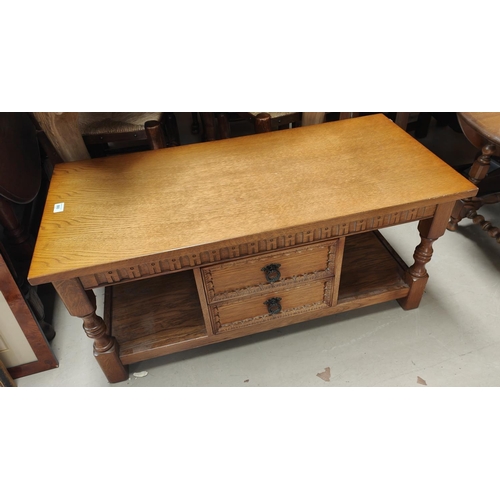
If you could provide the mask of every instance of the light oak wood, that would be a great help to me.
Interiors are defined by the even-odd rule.
[[[130,363],[397,298],[406,309],[418,306],[427,278],[426,266],[432,256],[432,243],[441,235],[455,200],[475,193],[477,188],[453,170],[384,116],[377,115],[258,135],[60,165],[55,169],[28,279],[33,283],[52,281],[71,315],[82,317],[86,334],[94,340],[94,353],[110,383],[125,380]],[[411,266],[404,264],[377,229],[418,220],[421,239]],[[272,284],[262,281],[262,266],[282,263],[285,279]],[[105,322],[95,314],[95,297],[90,288],[107,285]],[[54,211],[54,205],[64,203],[64,211]]]
[[[125,365],[167,354],[173,353],[285,326],[294,323],[401,298],[409,294],[410,287],[403,279],[407,267],[390,246],[377,231],[341,238],[336,259],[336,266],[343,269],[339,287],[334,285],[332,301],[333,306],[302,311],[297,315],[277,315],[257,324],[244,325],[212,336],[206,327],[211,328],[211,319],[206,302],[201,301],[201,307],[204,312],[204,320],[200,317],[199,304],[190,271],[157,277],[151,280],[123,284],[106,288],[106,301],[105,322],[109,325],[120,345],[120,359]],[[203,298],[203,285],[198,287]]]
[[[235,299],[215,304],[210,307],[213,329],[214,333],[227,332],[247,326],[261,325],[272,321],[279,314],[280,319],[312,312],[332,306],[333,279],[327,280],[317,280],[288,288],[255,294],[248,297]],[[274,299],[279,305],[279,313],[272,314],[267,303]]]
[[[137,361],[139,353],[152,353],[166,345],[181,347],[196,339],[208,337],[201,311],[195,282],[192,272],[188,271],[160,277],[152,280],[145,280],[132,284],[124,284],[106,288],[105,318],[120,346],[120,357],[125,364]]]
[[[146,260],[180,250],[189,257],[223,241],[232,246],[248,241],[250,235],[271,236],[288,228],[319,228],[325,223],[342,222],[357,216],[361,219],[381,213],[419,207],[470,196],[474,192],[469,182],[381,114],[355,119],[232,139],[57,165],[54,172],[29,275],[32,284],[81,276],[87,269],[106,271],[111,263],[127,268],[141,256]],[[65,202],[63,212],[54,213],[54,204]]]
[[[69,313],[74,316],[80,317],[83,321],[83,328],[88,337],[94,341],[93,346],[93,350],[96,361],[99,363],[109,382],[114,383],[125,380],[128,376],[128,372],[119,359],[119,345],[114,337],[110,335],[107,327],[102,318],[96,315],[96,298],[92,291],[85,291],[78,279],[70,279],[72,280],[54,281],[53,284]]]
[[[203,268],[202,273],[209,303],[265,290],[275,290],[308,280],[333,276],[337,241],[290,249],[288,251],[250,257]],[[277,281],[270,282],[266,277],[266,268],[274,265],[280,266],[276,269],[280,275]],[[269,273],[269,279],[274,277]]]

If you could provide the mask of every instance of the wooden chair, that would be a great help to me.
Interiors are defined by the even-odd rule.
[[[255,133],[262,133],[285,128],[300,126],[310,125],[324,121],[325,113],[289,112],[242,112],[237,114],[240,118],[251,122]],[[206,134],[206,140],[215,140],[216,136],[216,128],[218,132],[218,138],[222,139],[231,137],[230,128],[230,122],[226,113],[202,113],[202,120]]]
[[[290,126],[307,126],[321,123],[325,121],[326,116],[326,112],[246,112],[244,113],[238,113],[239,116],[252,122],[255,133],[262,133],[289,127]],[[205,133],[205,140],[211,141],[212,140],[229,138],[231,136],[230,127],[230,122],[226,113],[200,113]],[[406,130],[410,113],[396,113],[395,123],[405,130]],[[339,119],[353,118],[357,116],[361,113],[342,113],[339,113]]]
[[[104,156],[115,153],[121,153],[134,150],[155,149],[180,145],[179,135],[175,115],[171,113],[96,113],[85,112],[77,113],[33,112],[32,116],[37,128],[39,135],[45,135],[47,139],[39,138],[48,156],[59,150],[63,152],[62,161],[69,161],[67,154],[71,156],[76,153],[83,158]],[[65,148],[76,148],[71,152]]]
[[[325,121],[326,112],[303,112],[301,113],[250,113],[253,117],[257,133],[262,132],[267,132],[280,127],[281,123],[286,126],[289,122],[293,124],[300,121],[302,126],[307,126],[321,123]],[[395,123],[405,130],[407,126],[409,117],[409,113],[395,113]],[[339,113],[339,120],[357,117],[361,113],[347,112],[343,112]]]
[[[447,228],[452,231],[456,230],[459,222],[466,217],[472,220],[474,224],[478,225],[500,244],[500,228],[494,226],[476,212],[485,204],[500,203],[500,170],[490,171],[492,157],[500,155],[500,113],[474,112],[463,112],[456,114],[465,137],[481,152],[470,169],[468,177],[471,182],[478,186],[479,190],[477,196],[458,201],[455,206]]]

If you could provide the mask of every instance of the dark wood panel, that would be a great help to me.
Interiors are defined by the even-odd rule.
[[[8,368],[11,377],[15,379],[58,367],[58,362],[48,342],[43,333],[39,323],[32,312],[21,292],[1,254],[0,255],[0,278],[1,290],[10,308],[34,353],[37,359],[36,361]]]

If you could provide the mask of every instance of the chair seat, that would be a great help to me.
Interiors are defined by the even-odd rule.
[[[78,124],[82,135],[90,135],[109,134],[124,133],[144,131],[144,124],[148,121],[155,120],[160,121],[162,114],[161,112],[154,113],[142,112],[132,113],[134,112],[111,112],[107,113],[97,112],[80,112],[78,118]]]
[[[271,116],[271,119],[283,117],[289,115],[295,114],[295,112],[264,112]],[[256,116],[263,112],[248,112],[255,117]]]

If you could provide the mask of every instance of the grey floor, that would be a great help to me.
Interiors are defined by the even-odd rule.
[[[429,386],[452,387],[500,386],[500,330],[499,326],[500,268],[500,246],[477,226],[467,220],[462,222],[457,233],[448,232],[434,244],[434,257],[427,267],[430,277],[420,308],[404,312],[395,301],[283,328],[220,344],[197,349],[131,365],[129,380],[113,386],[120,387],[236,387],[249,386],[272,387],[370,387]],[[91,341],[84,334],[79,319],[70,317],[61,303],[56,300],[53,322],[57,334],[51,345],[60,363],[59,368],[19,379],[16,384],[21,387],[100,387],[110,386],[93,358]],[[436,128],[434,122],[429,135],[421,142],[453,166],[472,161],[475,152],[462,135],[448,129]],[[413,251],[419,240],[415,222],[382,231],[407,263],[411,263]],[[482,208],[481,212],[486,218],[500,225],[500,205]],[[186,131],[190,124],[190,113],[180,113],[179,126]],[[98,312],[102,310],[102,293],[98,292]]]

